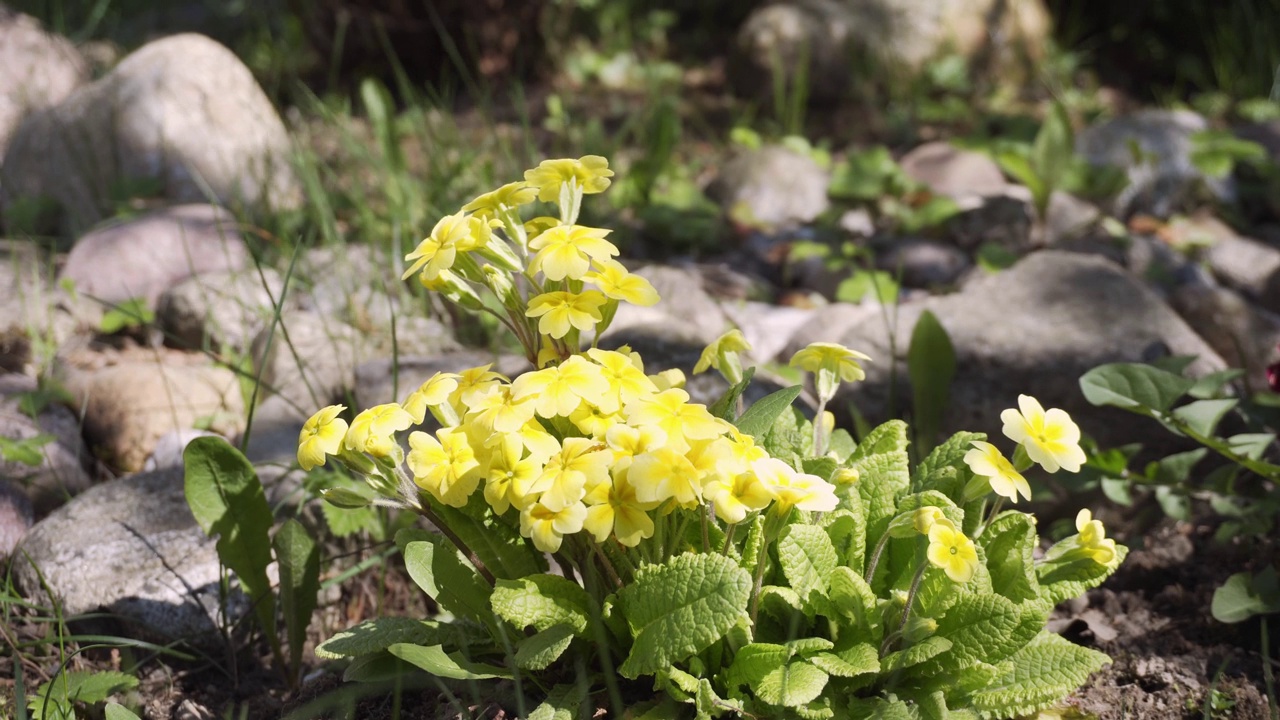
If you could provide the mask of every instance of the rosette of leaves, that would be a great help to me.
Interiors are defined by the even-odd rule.
[[[1013,718],[1054,706],[1110,660],[1045,630],[1052,606],[1102,582],[1125,557],[1123,546],[1107,566],[1057,546],[1038,561],[1035,519],[1018,511],[990,515],[982,499],[965,504],[965,487],[973,477],[962,457],[982,435],[960,432],[911,469],[906,424],[886,422],[856,444],[843,430],[832,433],[827,454],[813,458],[811,422],[791,405],[799,388],[778,391],[736,416],[732,411],[749,377],[713,406],[776,457],[837,484],[840,505],[830,513],[757,513],[728,530],[694,522],[672,537],[656,538],[666,560],[634,566],[620,584],[594,565],[550,569],[546,558],[478,501],[444,518],[494,574],[492,584],[443,536],[418,530],[402,531],[397,538],[411,577],[442,609],[433,619],[379,618],[340,633],[316,648],[320,657],[350,660],[345,677],[355,681],[385,681],[405,672],[425,672],[457,691],[493,682],[482,696],[505,698],[519,715],[534,718],[586,718],[604,708],[613,716],[677,718],[744,717],[799,718]],[[922,507],[933,507],[972,540],[979,561],[971,579],[960,585],[926,559],[929,537],[901,530]]]

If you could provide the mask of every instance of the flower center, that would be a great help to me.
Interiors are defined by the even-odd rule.
[[[958,548],[954,546],[953,546],[949,548],[949,552],[953,555],[956,555],[958,552]]]

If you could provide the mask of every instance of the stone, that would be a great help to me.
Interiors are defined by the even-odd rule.
[[[247,438],[243,452],[252,463],[291,463],[295,461],[300,432],[308,417],[322,406],[303,408],[278,394],[259,398],[252,417],[252,423],[245,431]]]
[[[907,287],[920,288],[934,288],[953,284],[959,280],[962,274],[973,267],[968,255],[953,245],[933,240],[917,238],[897,238],[878,252],[875,261],[877,267],[895,276],[900,275],[902,284]]]
[[[833,102],[847,95],[852,78],[851,55],[852,28],[850,19],[839,0],[805,0],[801,2],[765,4],[753,10],[738,30],[729,74],[736,90],[742,95],[764,99],[773,93],[775,73],[781,73],[785,86],[795,92],[802,86],[812,101]]]
[[[1227,288],[1188,283],[1176,288],[1171,295],[1170,304],[1181,316],[1224,360],[1229,366],[1245,369],[1245,381],[1254,390],[1266,389],[1266,367],[1280,358],[1277,346],[1280,341],[1280,316],[1252,306],[1240,294]]]
[[[998,165],[986,154],[958,148],[946,142],[937,141],[918,146],[899,159],[899,165],[907,177],[926,186],[933,194],[953,198],[996,194],[1002,192],[1008,184]]]
[[[403,357],[394,362],[388,358],[380,358],[364,362],[355,369],[355,408],[361,409],[392,402],[403,402],[407,396],[436,374],[440,372],[453,373],[484,365],[492,365],[492,370],[512,378],[532,368],[524,357],[515,355],[503,355],[495,357],[492,353],[479,351],[458,351],[427,357]]]
[[[314,312],[299,311],[283,316],[273,332],[264,329],[255,339],[251,349],[255,368],[261,368],[262,399],[272,395],[283,398],[303,420],[323,406],[340,402],[347,403],[355,384],[355,368],[362,362],[377,357],[377,351],[357,329],[337,320],[326,318]]]
[[[943,417],[943,430],[948,434],[961,430],[980,431],[1001,438],[1000,411],[1017,405],[1018,394],[1035,395],[1045,407],[1061,407],[1105,447],[1137,441],[1154,450],[1176,447],[1176,438],[1154,422],[1140,423],[1123,410],[1090,406],[1079,390],[1078,380],[1085,372],[1108,362],[1137,362],[1165,355],[1196,355],[1189,371],[1194,377],[1225,368],[1224,360],[1151,290],[1111,262],[1097,257],[1047,250],[1031,254],[1009,269],[973,280],[956,294],[928,298],[898,307],[895,329],[897,376],[904,386],[897,388],[898,410],[910,395],[906,384],[905,357],[914,325],[924,310],[932,311],[947,332],[956,351],[957,367],[950,403]],[[893,363],[886,320],[873,316],[837,337],[825,337],[872,356],[865,382],[842,386],[842,397],[833,402],[837,409],[850,402],[876,423],[888,419],[889,380]]]
[[[1205,214],[1171,223],[1170,230],[1176,237],[1207,246],[1203,252],[1204,259],[1213,275],[1224,284],[1239,291],[1271,312],[1280,312],[1280,250],[1270,244],[1241,236],[1220,221]]]
[[[240,270],[222,270],[195,275],[165,290],[157,302],[156,319],[168,343],[177,347],[193,349],[209,349],[215,352],[246,352],[259,332],[269,325],[279,304],[283,313],[298,307],[300,303],[285,291],[283,278],[272,268],[247,268]]]
[[[788,148],[773,145],[742,152],[726,163],[708,190],[708,194],[719,203],[732,218],[747,225],[776,229],[811,223],[831,206],[827,193],[830,180],[829,173],[811,157]]]
[[[390,315],[398,308],[389,305],[385,286],[400,274],[386,254],[366,244],[348,244],[340,247],[320,247],[307,250],[299,260],[295,271],[309,291],[304,297],[304,309],[340,319],[357,327],[388,324]]]
[[[1044,219],[1045,235],[1045,244],[1050,247],[1056,247],[1070,243],[1093,238],[1099,235],[1098,225],[1102,218],[1102,212],[1094,205],[1065,191],[1055,191],[1051,194]]]
[[[175,206],[95,230],[79,238],[69,254],[60,278],[74,284],[75,292],[104,303],[118,304],[134,298],[143,298],[153,309],[165,290],[194,275],[213,272],[241,270],[250,264],[250,254],[230,213],[220,208],[205,204]]]
[[[125,477],[93,487],[30,529],[19,548],[13,570],[19,591],[37,603],[49,604],[45,584],[57,598],[63,615],[72,616],[104,609],[143,632],[147,638],[192,640],[206,644],[219,640],[217,623],[221,569],[213,539],[206,536],[193,518],[184,494],[183,471],[177,468]]]
[[[677,342],[701,347],[715,340],[727,329],[727,322],[719,304],[703,288],[702,275],[696,268],[653,265],[635,271],[653,285],[660,297],[659,303],[649,308],[621,303],[614,320],[602,338],[621,343],[617,338],[639,335],[658,335],[668,342]]]
[[[22,118],[31,112],[55,105],[88,80],[88,65],[68,39],[45,31],[38,20],[0,5],[0,158],[12,133]]]
[[[13,134],[0,174],[0,201],[7,205],[20,198],[47,198],[60,205],[58,232],[76,235],[112,213],[120,186],[152,186],[169,202],[216,202],[230,206],[281,208],[297,206],[301,200],[301,186],[290,163],[291,142],[282,121],[248,69],[231,51],[209,38],[195,34],[178,34],[155,40],[127,56],[107,76],[78,89],[56,106],[29,114]]]
[[[142,471],[146,472],[174,468],[182,468],[184,464],[183,453],[190,442],[201,437],[221,437],[215,433],[196,429],[181,429],[170,431],[161,436],[156,442],[153,449],[144,462]]]
[[[94,358],[94,352],[59,355],[55,373],[83,413],[84,435],[97,456],[110,466],[129,472],[140,470],[162,436],[171,431],[204,428],[228,437],[240,432],[245,416],[239,377],[229,369],[211,364],[201,356],[156,350]]]
[[[793,335],[816,314],[815,309],[780,306],[759,302],[726,303],[723,308],[728,319],[741,330],[753,350],[746,354],[758,364],[775,361],[788,362],[791,356],[780,357]]]
[[[79,422],[69,409],[55,403],[45,405],[33,418],[20,410],[22,399],[38,393],[38,385],[34,379],[23,374],[0,375],[0,437],[21,441],[44,435],[53,438],[40,447],[41,461],[37,466],[0,459],[0,481],[12,481],[23,488],[37,514],[43,516],[70,498],[91,486],[92,479],[85,466],[89,456],[81,435]]]
[[[0,478],[0,560],[6,560],[34,523],[34,515],[30,499],[24,489],[11,481]]]
[[[955,244],[964,249],[973,251],[985,244],[993,245],[1020,256],[1024,255],[1038,247],[1041,243],[1035,232],[1036,226],[1036,213],[1030,191],[1021,186],[1009,185],[1003,190],[994,194],[982,196],[969,196],[961,199],[959,212],[947,222],[947,235]]]
[[[1104,121],[1085,128],[1076,136],[1076,151],[1082,158],[1093,165],[1119,167],[1127,172],[1129,183],[1114,201],[1114,212],[1123,219],[1140,212],[1165,219],[1178,211],[1190,209],[1207,192],[1218,200],[1228,201],[1235,196],[1234,182],[1229,178],[1217,179],[1206,177],[1191,161],[1194,134],[1210,128],[1205,118],[1191,111],[1147,109],[1133,114]],[[1140,158],[1135,158],[1134,147],[1139,150]]]

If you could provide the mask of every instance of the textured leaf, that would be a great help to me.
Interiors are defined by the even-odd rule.
[[[539,574],[515,580],[499,580],[494,588],[491,599],[493,612],[519,628],[533,626],[539,633],[559,624],[569,625],[577,635],[583,633],[588,625],[590,601],[588,594],[581,586],[563,577],[546,574]]]
[[[725,676],[725,681],[731,692],[744,685],[754,689],[767,673],[787,662],[792,655],[792,650],[783,645],[766,643],[751,643],[739,649]]]
[[[946,495],[954,502],[960,502],[964,483],[969,471],[963,460],[964,455],[972,448],[971,442],[987,440],[984,433],[962,432],[957,433],[937,447],[918,464],[915,473],[916,486],[920,490],[936,490]]]
[[[949,639],[954,646],[945,658],[939,658],[936,669],[950,672],[960,670],[979,661],[996,662],[1007,657],[1025,644],[1031,636],[1016,637],[1022,616],[1017,605],[1001,595],[964,593],[939,621],[935,636]]]
[[[1040,565],[1036,569],[1041,589],[1041,600],[1051,605],[1082,595],[1088,590],[1101,584],[1111,574],[1112,569],[1098,564],[1090,559],[1082,559],[1068,564],[1052,563]],[[1116,564],[1122,562],[1127,555],[1128,550],[1125,546],[1116,544],[1117,558]]]
[[[744,542],[740,566],[750,572],[754,571],[765,548],[764,525],[764,515],[756,514],[752,521]]]
[[[39,687],[29,700],[29,706],[34,720],[74,720],[73,702],[91,704],[105,701],[110,695],[135,688],[138,684],[138,678],[125,673],[112,671],[95,672],[89,671],[64,671]]]
[[[530,670],[542,670],[558,659],[569,646],[577,632],[573,626],[561,623],[550,627],[522,640],[517,647],[514,660],[519,668]]]
[[[930,660],[952,649],[953,643],[949,639],[935,635],[902,650],[888,654],[881,661],[882,671],[887,673],[902,671]]]
[[[587,717],[593,709],[586,706],[586,701],[590,687],[585,681],[572,684],[562,684],[555,687],[549,692],[545,701],[529,714],[528,720],[576,720],[580,717]]]
[[[442,624],[436,621],[402,617],[383,617],[367,621],[335,634],[316,648],[315,654],[322,659],[335,659],[343,657],[356,657],[380,652],[394,644],[407,643],[426,645],[439,644],[450,644],[447,638],[461,633],[452,626]]]
[[[252,599],[258,619],[268,637],[275,638],[275,603],[266,569],[272,561],[269,532],[273,519],[263,488],[251,463],[235,448],[219,437],[201,437],[192,441],[184,451],[185,478],[184,491],[193,515],[206,534],[217,537],[216,550],[220,561],[235,573],[247,595]]]
[[[858,500],[825,516],[826,531],[836,552],[839,564],[849,567],[859,574],[865,572],[866,533],[865,518],[862,503]]]
[[[849,705],[847,716],[849,720],[919,720],[919,716],[904,702],[900,700],[891,701],[880,698],[854,698]]]
[[[987,720],[1031,714],[1055,704],[1084,683],[1091,674],[1111,661],[1105,654],[1075,645],[1057,635],[1044,632],[1009,659],[1010,669],[991,683],[971,695],[972,706]]]
[[[290,668],[296,670],[301,667],[302,656],[309,624],[316,606],[319,593],[320,556],[318,547],[305,528],[297,520],[289,519],[280,527],[272,541],[279,572],[280,602],[288,639]]]
[[[888,522],[895,513],[897,496],[910,486],[907,427],[902,421],[894,420],[885,423],[873,430],[856,449],[850,458],[850,466],[859,470],[860,476],[857,489],[866,509],[867,537],[878,539],[883,533]]]
[[[1015,602],[1033,599],[1039,597],[1040,587],[1036,576],[1033,556],[1037,541],[1034,520],[1029,514],[1013,511],[1008,511],[999,515],[990,522],[978,541],[985,553],[994,591]]]
[[[742,433],[756,437],[761,437],[768,431],[783,412],[790,408],[792,403],[799,395],[802,390],[802,386],[791,386],[777,391],[757,401],[745,411],[735,424]]]
[[[1081,389],[1087,400],[1094,405],[1110,405],[1145,414],[1151,411],[1166,411],[1193,387],[1195,382],[1179,375],[1144,364],[1130,363],[1114,363],[1100,366],[1088,372],[1080,378]]]
[[[407,570],[414,581],[446,610],[457,617],[466,618],[485,625],[492,625],[493,615],[490,606],[490,596],[493,590],[478,573],[447,540],[437,537],[429,541],[414,541],[407,544],[403,553]]]
[[[831,573],[828,594],[831,606],[842,615],[865,628],[870,629],[878,622],[875,611],[877,599],[873,591],[860,574],[845,566],[839,566]]]
[[[792,589],[811,607],[815,601],[813,595],[825,598],[830,577],[837,565],[836,551],[824,529],[814,525],[794,524],[786,528],[778,541],[777,547],[778,557],[784,573]]]
[[[862,643],[844,651],[818,653],[806,659],[832,676],[845,678],[881,672],[881,665],[877,649],[874,645],[867,643]]]
[[[704,649],[718,640],[744,616],[751,587],[751,575],[731,559],[721,555],[685,553],[661,565],[646,566],[637,572],[633,583],[618,592],[618,601],[635,638],[630,653],[619,669],[619,674],[633,679],[642,674],[651,674]]]
[[[139,716],[118,703],[111,702],[106,704],[104,711],[105,720],[142,720]]]
[[[772,670],[765,675],[755,689],[756,696],[765,703],[783,707],[796,707],[807,703],[817,698],[826,686],[829,676],[818,668],[804,661],[794,661]]]
[[[494,666],[468,661],[458,653],[446,653],[440,645],[423,646],[414,644],[394,644],[387,649],[391,654],[435,676],[461,680],[476,680],[498,678],[510,678],[511,674],[508,670]]]

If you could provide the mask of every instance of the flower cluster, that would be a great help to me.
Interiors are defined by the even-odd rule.
[[[1030,501],[1030,486],[1021,473],[1037,463],[1051,474],[1063,469],[1069,472],[1078,472],[1085,461],[1085,455],[1080,445],[1081,433],[1066,411],[1056,408],[1045,411],[1039,401],[1027,395],[1019,395],[1017,409],[1006,409],[1001,414],[1004,435],[1020,445],[1013,463],[992,444],[976,440],[963,459],[975,476],[975,480],[966,490],[966,499],[973,500],[989,491],[1016,503],[1019,495]]]

